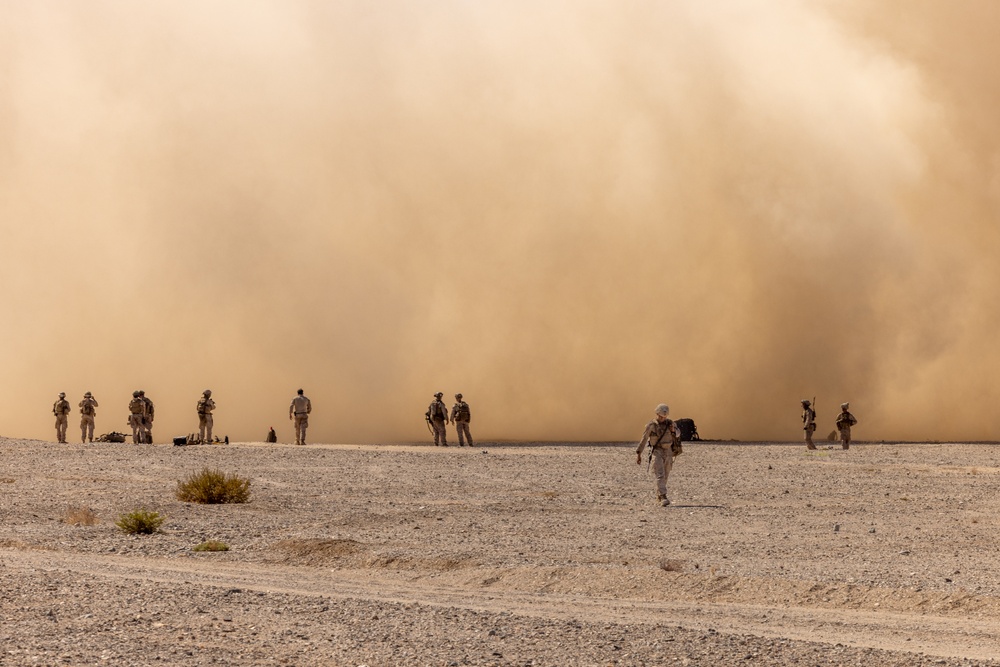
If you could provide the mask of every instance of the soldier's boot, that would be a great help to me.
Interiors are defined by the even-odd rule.
[[[842,449],[844,450],[848,450],[849,448],[849,443],[846,443],[846,442],[842,445]]]
[[[658,494],[657,499],[660,505],[665,507],[670,504],[668,497],[664,494]]]

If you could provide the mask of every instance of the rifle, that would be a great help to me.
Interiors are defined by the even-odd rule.
[[[430,417],[429,412],[425,414],[425,422],[429,432],[432,436],[436,435],[432,426]]]

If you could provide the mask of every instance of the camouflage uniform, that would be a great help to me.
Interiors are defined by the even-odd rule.
[[[435,400],[431,403],[425,416],[429,421],[433,430],[435,446],[447,446],[446,433],[446,425],[448,421],[448,411],[442,399],[443,393],[438,392],[435,396]]]
[[[303,390],[299,389],[296,396],[291,402],[289,410],[289,420],[294,419],[294,427],[296,439],[295,445],[306,445],[306,432],[308,425],[308,417],[311,412],[311,400],[304,396]]]
[[[469,428],[469,424],[471,420],[471,411],[468,404],[462,400],[462,394],[455,394],[456,402],[451,411],[451,421],[456,427],[459,446],[463,446],[465,440],[467,440],[469,446],[473,447],[473,440]]]
[[[91,392],[86,392],[83,399],[79,404],[81,416],[81,442],[93,442],[93,436],[95,424],[96,408],[99,407],[98,402],[92,396]]]
[[[804,398],[801,402],[803,409],[802,418],[804,434],[804,438],[807,445],[807,449],[812,450],[816,449],[812,439],[813,432],[816,430],[816,422],[815,424],[816,415],[815,411],[811,406],[811,402]]]
[[[207,443],[211,441],[214,422],[212,412],[216,406],[215,402],[211,397],[211,390],[205,390],[202,397],[197,404],[197,410],[199,418],[199,436],[202,443]]]
[[[144,403],[145,409],[143,417],[141,438],[144,443],[149,444],[153,443],[151,430],[155,411],[155,407],[153,403],[145,394],[143,390],[139,390],[139,397]]]
[[[69,402],[65,400],[65,393],[60,392],[58,399],[54,404],[52,410],[55,417],[55,426],[58,443],[66,443],[66,434],[68,422],[68,415],[71,410]]]
[[[656,410],[656,418],[647,424],[637,447],[637,464],[641,464],[641,456],[647,444],[650,446],[654,473],[656,477],[657,499],[664,507],[671,503],[667,496],[667,479],[671,470],[674,456],[672,446],[675,428],[673,421],[667,418],[669,407],[661,403]]]
[[[127,423],[132,429],[133,444],[140,444],[144,439],[144,425],[146,405],[144,400],[139,395],[139,391],[134,391],[133,397],[129,403],[129,418]]]
[[[851,427],[857,424],[857,419],[848,411],[849,403],[844,403],[841,405],[842,411],[838,417],[836,423],[838,429],[841,437],[842,445],[843,450],[849,449],[851,438]]]

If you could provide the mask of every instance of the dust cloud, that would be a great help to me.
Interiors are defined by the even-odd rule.
[[[821,435],[831,429],[840,401],[851,400],[861,438],[988,439],[1000,432],[997,347],[1000,222],[1000,81],[993,71],[1000,6],[992,2],[766,2],[638,1],[146,2],[54,0],[0,5],[0,309],[0,433],[52,440],[50,405],[63,390],[74,406],[69,435],[75,437],[76,404],[88,389],[99,399],[97,431],[124,430],[129,395],[141,387],[157,403],[156,440],[194,431],[196,398],[210,387],[218,403],[216,433],[259,441],[272,424],[288,442],[287,404],[300,386],[313,401],[312,441],[342,442],[426,439],[422,415],[435,391],[463,392],[474,410],[473,434],[482,439],[632,439],[661,400],[679,417],[693,417],[705,437],[798,439],[800,398],[817,396]]]

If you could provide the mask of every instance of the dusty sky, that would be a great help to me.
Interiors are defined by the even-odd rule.
[[[1000,77],[996,72],[1000,3],[983,1],[644,1],[398,0],[390,2],[36,0],[0,3],[0,435],[53,439],[51,403],[64,390],[74,406],[69,436],[78,435],[76,404],[88,389],[100,400],[97,431],[123,430],[131,391],[142,387],[158,406],[155,435],[160,442],[196,428],[195,402],[205,387],[217,398],[216,431],[239,440],[259,440],[271,424],[288,441],[287,404],[300,386],[314,401],[311,440],[337,442],[427,439],[422,415],[435,391],[463,392],[473,407],[473,434],[484,439],[632,439],[660,401],[670,403],[674,417],[694,417],[704,437],[799,439],[799,399],[817,397],[821,434],[831,429],[840,401],[851,400],[860,438],[1000,439],[998,252],[1000,241]]]

